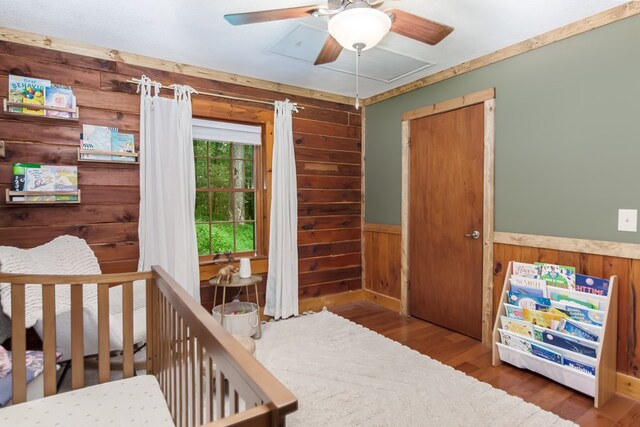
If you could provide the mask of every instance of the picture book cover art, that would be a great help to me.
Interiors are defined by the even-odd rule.
[[[531,347],[531,353],[536,356],[550,361],[559,364],[563,364],[563,356],[559,353],[543,347],[532,342]]]
[[[562,318],[560,321],[556,330],[573,336],[591,341],[598,342],[600,337],[595,333],[584,328],[575,323],[570,320]]]
[[[547,312],[535,310],[525,307],[523,310],[523,320],[529,322],[530,322],[534,325],[549,329],[555,330],[557,328],[561,318],[560,316]]]
[[[8,102],[14,102],[25,103],[37,105],[44,105],[44,91],[46,87],[51,85],[51,81],[47,80],[13,75],[9,75]],[[36,108],[18,107],[9,107],[9,112],[37,115],[45,115],[44,110]]]
[[[576,274],[576,283],[575,290],[582,292],[605,296],[609,295],[608,294],[609,284],[609,280],[580,274]]]
[[[52,84],[51,86],[45,88],[45,105],[48,106],[62,108],[67,108],[71,109],[76,107],[76,99],[70,86],[56,84]],[[52,117],[72,118],[76,114],[69,112],[58,111],[50,110],[46,110],[45,115]]]
[[[550,298],[546,298],[528,295],[518,293],[509,291],[507,295],[507,299],[509,304],[516,305],[522,307],[527,307],[533,309],[535,309],[536,304],[551,306]]]
[[[13,165],[13,170],[11,187],[12,191],[25,191],[25,177],[26,169],[33,168],[39,168],[42,166],[39,164],[15,163]]]
[[[554,309],[566,315],[573,320],[601,327],[603,325],[605,317],[605,312],[597,310],[593,310],[582,307],[568,305],[557,302],[551,302]]]
[[[546,281],[549,285],[572,290],[575,290],[575,267],[544,263],[536,263],[534,264],[540,267],[540,278]]]
[[[518,262],[513,261],[512,264],[512,276],[519,276],[532,278],[539,279],[540,277],[540,268],[533,264]]]
[[[506,331],[499,330],[501,338],[501,343],[510,347],[527,353],[531,353],[532,343],[526,339],[518,335],[512,334]]]
[[[112,133],[111,151],[117,152],[135,153],[134,135],[132,134],[118,133]],[[112,160],[116,161],[129,162],[135,162],[137,158],[129,156],[112,156]]]
[[[508,317],[522,320],[523,318],[523,308],[518,306],[508,304],[504,303],[505,308],[505,312],[507,316]]]
[[[519,276],[513,275],[510,279],[511,290],[519,293],[543,297],[547,296],[547,289],[546,281],[539,279],[532,278],[523,276]]]
[[[589,299],[588,296],[580,297],[572,295],[573,294],[564,293],[560,290],[558,291],[550,291],[551,300],[564,303],[568,306],[570,305],[575,306],[580,306],[585,307],[589,309],[598,310],[600,307],[599,301],[595,299]]]
[[[506,317],[502,315],[501,319],[502,329],[503,329],[512,333],[523,336],[529,338],[533,338],[533,326],[531,323],[516,319]]]
[[[590,357],[595,358],[597,354],[597,343],[590,344],[586,341],[581,341],[564,335],[558,332],[546,329],[535,327],[534,334],[535,339],[546,344],[552,345]]]
[[[581,372],[595,376],[596,370],[595,365],[592,365],[571,359],[571,358],[565,356],[563,361],[563,365],[572,368]]]
[[[39,168],[25,168],[25,178],[24,191],[43,192],[55,191],[55,177],[54,173],[51,169],[41,165]],[[34,195],[25,196],[25,201],[55,201],[55,195],[44,195],[40,196]]]
[[[108,152],[112,151],[111,147],[112,143],[113,133],[117,133],[119,129],[102,126],[98,126],[87,124],[83,124],[82,141],[82,149],[84,150],[103,151]],[[83,154],[82,159],[101,160],[112,160],[112,155]]]
[[[78,189],[78,174],[76,166],[49,166],[53,171],[55,179],[55,191],[72,192],[76,192]],[[78,200],[77,195],[55,195],[55,201],[74,201]]]

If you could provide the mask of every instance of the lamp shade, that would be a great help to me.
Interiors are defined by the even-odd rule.
[[[352,8],[341,12],[331,18],[328,24],[328,29],[331,36],[335,38],[343,48],[354,51],[357,49],[353,45],[360,44],[364,45],[361,50],[367,50],[373,47],[380,42],[390,29],[391,25],[391,18],[383,12],[372,8]]]

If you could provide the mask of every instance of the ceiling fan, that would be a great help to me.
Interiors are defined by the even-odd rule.
[[[329,35],[314,63],[316,65],[334,62],[344,48],[358,52],[372,48],[390,31],[433,46],[438,43],[452,32],[453,28],[409,13],[399,9],[388,9],[383,12],[377,9],[383,5],[384,0],[328,0],[328,6],[313,5],[224,15],[225,20],[234,25],[240,25],[313,16],[327,16],[331,17],[328,25]]]

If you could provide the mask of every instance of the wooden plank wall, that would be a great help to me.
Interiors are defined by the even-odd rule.
[[[640,308],[636,302],[640,293],[640,260],[620,257],[598,255],[558,250],[494,243],[493,312],[494,321],[502,290],[507,264],[511,261],[533,262],[537,261],[574,266],[579,273],[608,278],[614,274],[619,276],[617,371],[636,378],[640,378],[640,344],[637,333],[640,329]],[[399,271],[401,242],[398,234],[396,239],[385,229],[373,224],[364,224],[364,249],[365,289],[378,293],[397,300],[401,298],[399,272],[396,277],[394,271]]]
[[[122,132],[134,133],[137,147],[139,140],[139,96],[134,85],[125,81],[143,74],[167,84],[187,84],[199,90],[267,100],[288,98],[305,106],[294,118],[293,124],[297,170],[299,216],[300,298],[315,297],[361,288],[361,223],[360,216],[361,182],[361,115],[351,106],[226,83],[112,61],[0,41],[0,96],[7,97],[7,75],[14,74],[48,79],[54,82],[73,86],[81,112],[79,122],[9,116],[0,112],[0,139],[6,142],[6,157],[0,159],[0,245],[28,248],[42,244],[61,234],[72,234],[86,239],[98,257],[103,273],[131,271],[137,269],[138,251],[139,166],[79,163],[79,186],[82,192],[82,205],[7,207],[4,201],[4,191],[10,183],[12,164],[16,162],[73,165],[78,164],[76,151],[83,123],[118,127]],[[193,101],[194,116],[257,123],[272,121],[273,110],[259,104],[227,100],[195,95]],[[207,279],[216,272],[208,266],[201,268],[201,279]],[[209,289],[203,289],[203,305],[211,306]],[[266,273],[266,259],[256,264],[256,272]]]

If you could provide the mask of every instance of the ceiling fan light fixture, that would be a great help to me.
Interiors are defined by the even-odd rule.
[[[332,37],[336,39],[343,48],[356,52],[358,46],[364,45],[361,50],[367,50],[378,44],[381,40],[389,31],[391,27],[391,18],[386,14],[379,10],[371,8],[364,8],[359,7],[345,10],[337,14],[331,18],[328,24],[328,30]]]

